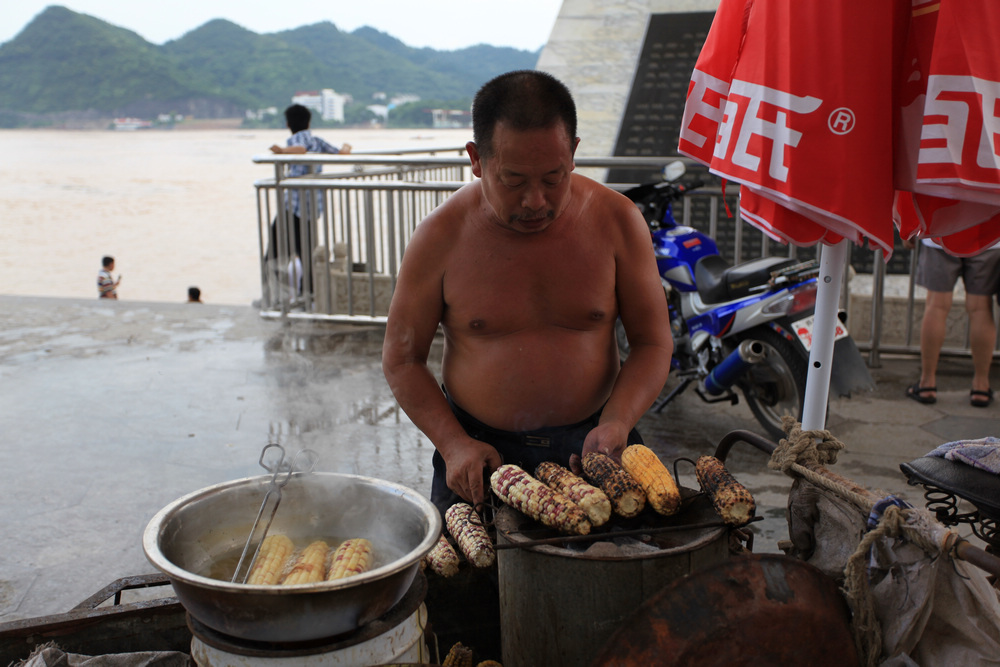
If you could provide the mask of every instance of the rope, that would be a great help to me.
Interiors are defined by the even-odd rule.
[[[852,611],[852,631],[862,664],[873,667],[879,664],[882,651],[882,629],[877,617],[874,598],[871,592],[867,565],[873,545],[883,538],[903,538],[915,544],[933,557],[942,552],[942,546],[933,539],[932,518],[928,512],[914,508],[902,508],[891,504],[885,508],[877,525],[863,536],[857,548],[848,559],[844,571],[843,593]],[[783,420],[783,427],[788,437],[780,441],[768,464],[769,468],[782,471],[791,476],[799,476],[853,503],[868,515],[876,504],[871,494],[861,494],[811,468],[833,464],[845,445],[825,430],[803,431],[793,417],[785,416]],[[943,551],[948,551],[951,547],[946,543]]]

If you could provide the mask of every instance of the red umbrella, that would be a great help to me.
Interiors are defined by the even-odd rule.
[[[990,36],[1000,21],[1000,4],[990,0],[958,1],[889,0],[873,3],[851,0],[823,3],[794,0],[723,0],[691,78],[678,150],[708,166],[713,173],[740,184],[742,217],[775,238],[801,245],[825,243],[803,427],[823,428],[833,336],[847,240],[879,246],[887,258],[892,253],[896,223],[904,239],[914,235],[940,237],[945,248],[960,254],[974,254],[1000,237],[1000,62],[992,56]]]

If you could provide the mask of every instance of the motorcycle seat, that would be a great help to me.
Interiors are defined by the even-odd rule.
[[[993,521],[1000,521],[1000,477],[989,472],[964,463],[957,462],[940,457],[929,457],[925,456],[900,465],[901,471],[906,475],[908,483],[912,485],[929,485],[964,499],[976,507],[982,516]]]
[[[698,260],[695,266],[695,278],[699,294],[706,304],[722,303],[746,297],[751,294],[753,289],[767,284],[773,272],[797,263],[796,259],[777,257],[764,257],[748,261],[736,266],[730,266],[726,260],[719,255],[708,255]]]

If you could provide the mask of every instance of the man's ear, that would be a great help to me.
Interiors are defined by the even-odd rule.
[[[482,159],[474,142],[470,141],[466,145],[465,147],[471,163],[471,169],[474,176],[478,178],[482,178]]]

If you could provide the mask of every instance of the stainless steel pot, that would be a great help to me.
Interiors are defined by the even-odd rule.
[[[376,556],[373,570],[339,581],[283,587],[242,585],[206,576],[229,558],[234,566],[256,516],[271,475],[236,480],[208,487],[176,500],[155,515],[144,530],[143,547],[149,561],[170,579],[176,594],[188,612],[204,624],[229,636],[253,641],[294,642],[326,638],[354,630],[387,612],[404,596],[418,570],[421,558],[434,546],[442,528],[441,516],[431,502],[404,486],[368,477],[330,473],[295,474],[286,487],[269,533],[285,533],[297,544],[323,538],[334,543],[350,537],[364,537],[372,541]]]

